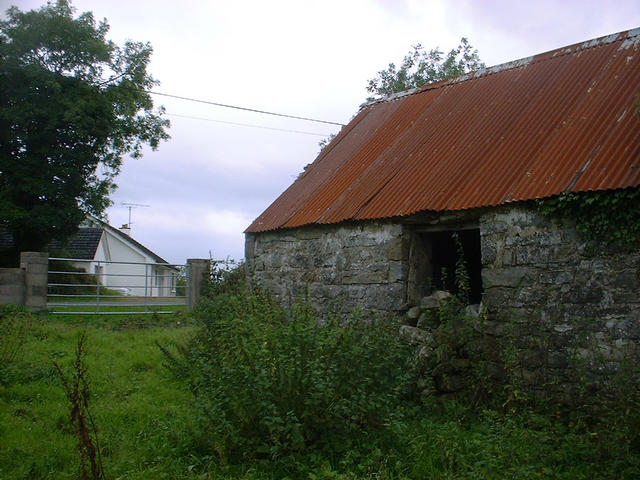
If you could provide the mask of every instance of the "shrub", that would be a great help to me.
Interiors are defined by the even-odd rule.
[[[81,268],[74,266],[71,262],[64,260],[51,260],[49,266],[49,270],[57,273],[50,273],[48,281],[52,284],[59,284],[56,286],[49,287],[48,294],[75,295],[96,295],[97,291],[98,280],[96,276],[92,274],[88,274]]]
[[[202,427],[201,436],[207,448],[215,452],[220,463],[265,459],[290,462],[299,454],[325,449],[335,452],[343,451],[362,434],[380,431],[396,412],[402,411],[402,404],[409,396],[414,382],[410,351],[398,338],[396,322],[386,319],[367,319],[355,312],[346,322],[335,316],[320,321],[308,305],[299,303],[289,310],[280,309],[267,295],[246,292],[242,294],[224,294],[205,299],[197,306],[195,314],[200,324],[200,331],[179,359],[172,357],[171,365],[183,374],[188,364]]]
[[[243,262],[236,263],[235,261],[218,261],[212,260],[210,269],[208,289],[205,294],[210,297],[214,297],[221,294],[238,294],[243,292],[246,287],[246,282],[245,267]]]
[[[25,307],[6,304],[0,306],[0,373],[4,372],[7,366],[12,363],[20,352],[25,340],[26,335],[33,323],[33,318],[31,314]]]

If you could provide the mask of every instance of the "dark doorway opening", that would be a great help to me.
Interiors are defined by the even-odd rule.
[[[470,304],[480,303],[482,296],[481,258],[480,235],[479,229],[468,229],[470,230],[447,231],[433,232],[428,234],[431,246],[432,285],[434,289],[445,290],[455,294],[459,293],[456,278],[456,266],[459,256],[459,250],[463,251],[463,258],[469,278],[469,300]]]

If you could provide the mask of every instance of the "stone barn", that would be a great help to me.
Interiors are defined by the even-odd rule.
[[[520,319],[534,330],[543,324],[559,336],[571,331],[576,319],[597,319],[590,329],[614,347],[640,340],[640,249],[613,249],[605,242],[588,242],[578,233],[572,219],[541,215],[538,201],[572,192],[637,190],[640,184],[640,120],[637,113],[640,90],[640,29],[634,29],[518,60],[367,103],[287,190],[246,229],[246,264],[250,281],[272,291],[283,304],[303,295],[321,310],[334,301],[346,312],[356,307],[377,312],[405,312],[436,290],[450,289],[460,243],[469,272],[471,304],[483,302],[496,331],[507,317]]]

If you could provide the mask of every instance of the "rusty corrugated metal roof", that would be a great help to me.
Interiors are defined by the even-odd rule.
[[[404,216],[423,211],[454,211],[553,196],[563,192],[614,189],[640,185],[640,121],[635,112],[640,92],[640,28],[563,48],[398,94],[366,105],[319,156],[316,160],[246,231],[255,232],[314,224]]]

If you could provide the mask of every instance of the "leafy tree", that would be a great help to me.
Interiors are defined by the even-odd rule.
[[[75,10],[68,0],[58,0],[39,9],[24,12],[15,7],[8,8],[5,21],[0,21],[0,225],[8,226],[18,250],[41,250],[54,238],[63,241],[73,234],[87,214],[101,215],[110,202],[108,196],[116,187],[113,179],[118,174],[124,154],[140,157],[145,143],[155,150],[160,141],[168,139],[169,122],[162,117],[163,109],[154,112],[149,89],[158,83],[146,72],[152,49],[149,44],[128,41],[121,47],[104,38],[110,28],[105,20],[96,25],[91,11],[74,17]]]
[[[414,45],[412,50],[404,58],[398,69],[394,63],[390,63],[387,69],[379,71],[375,77],[368,81],[367,92],[374,94],[369,100],[390,95],[402,91],[454,77],[485,67],[478,54],[477,50],[470,45],[467,39],[463,37],[458,47],[453,49],[446,55],[437,47],[427,52],[421,44]]]
[[[405,56],[399,68],[394,63],[390,63],[387,69],[379,71],[376,76],[368,81],[367,91],[373,95],[366,99],[370,101],[413,88],[447,79],[486,67],[478,55],[477,50],[472,47],[466,38],[462,36],[459,47],[453,49],[446,55],[437,47],[427,52],[421,44],[414,45],[408,55]],[[337,135],[333,134],[318,143],[321,152],[333,139]]]

